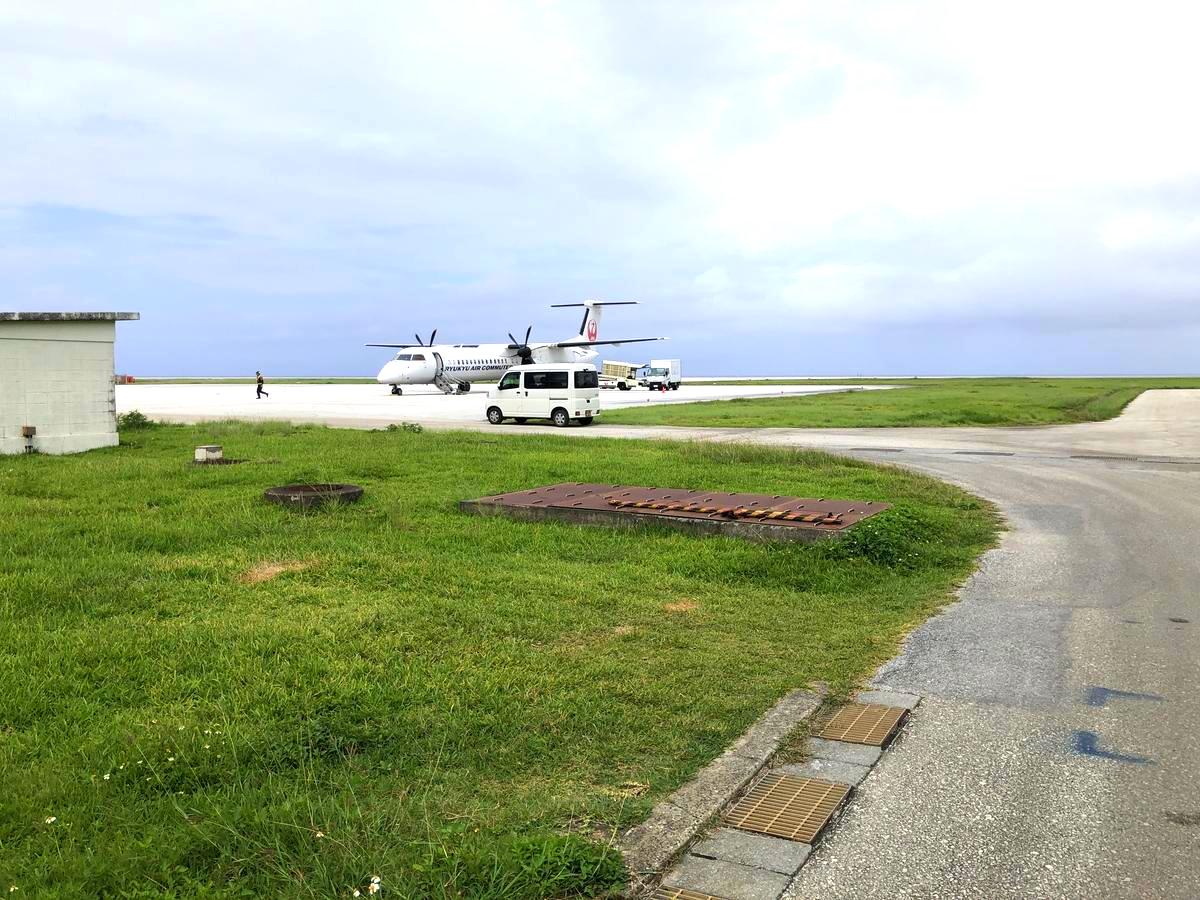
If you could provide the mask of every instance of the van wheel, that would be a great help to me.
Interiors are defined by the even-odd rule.
[[[524,424],[529,420],[525,417],[517,417],[513,420],[518,424]]]
[[[503,423],[504,417],[500,408],[492,406],[488,409],[486,415],[489,422],[494,425],[498,425]]]
[[[625,382],[621,382],[618,386],[619,390],[624,391],[628,391],[632,388]]]
[[[557,408],[552,411],[551,418],[553,424],[559,427],[565,427],[569,425],[570,419],[568,412],[562,408]]]
[[[591,416],[585,416],[580,419],[580,422],[584,425],[591,425],[595,417]]]

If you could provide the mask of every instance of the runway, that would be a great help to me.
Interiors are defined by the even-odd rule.
[[[254,385],[202,383],[172,384],[150,384],[117,385],[116,396],[118,414],[136,409],[155,420],[186,423],[219,419],[269,420],[274,419],[362,428],[383,427],[390,423],[413,422],[436,427],[471,427],[485,423],[487,384],[475,384],[469,394],[447,396],[433,387],[407,388],[403,396],[391,396],[388,386],[356,384],[268,384],[269,399],[256,400]],[[640,389],[626,391],[601,390],[601,410],[637,406],[889,389],[889,385],[701,385],[684,383],[678,390],[663,393]]]

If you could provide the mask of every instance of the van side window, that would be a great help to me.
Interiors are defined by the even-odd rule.
[[[501,380],[498,386],[500,390],[513,389],[519,387],[520,379],[520,373],[510,372],[505,375]]]
[[[550,371],[546,372],[525,372],[525,385],[527,389],[566,389],[568,385],[568,373],[564,371]]]
[[[594,370],[577,370],[574,374],[574,386],[577,388],[598,388],[598,373]]]

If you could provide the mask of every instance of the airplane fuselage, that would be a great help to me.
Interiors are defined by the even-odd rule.
[[[378,372],[377,383],[396,386],[448,383],[497,382],[507,369],[521,362],[520,355],[505,344],[497,344],[461,345],[436,344],[431,346],[416,346],[403,348]],[[585,348],[558,348],[534,347],[532,359],[536,362],[588,362],[598,355],[596,351]]]
[[[603,301],[590,300],[580,303],[553,304],[557,307],[583,307],[585,312],[577,334],[560,341],[530,342],[531,325],[521,341],[510,333],[510,343],[453,344],[435,344],[436,329],[425,342],[416,334],[417,344],[370,344],[366,346],[395,348],[399,352],[377,373],[377,383],[391,385],[393,394],[402,394],[404,385],[434,385],[445,393],[466,392],[472,382],[496,382],[510,367],[524,363],[589,363],[598,357],[596,346],[661,340],[661,338],[634,338],[622,340],[602,340],[598,339],[601,314],[604,307],[614,305],[632,305],[635,301]]]

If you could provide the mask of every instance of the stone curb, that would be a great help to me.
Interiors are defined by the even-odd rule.
[[[713,817],[765,767],[785,738],[817,709],[826,693],[822,685],[817,691],[796,690],[786,695],[758,720],[720,756],[700,771],[695,778],[656,805],[647,819],[621,836],[618,845],[633,876],[635,887],[647,878],[658,876],[689,842],[693,840]]]

